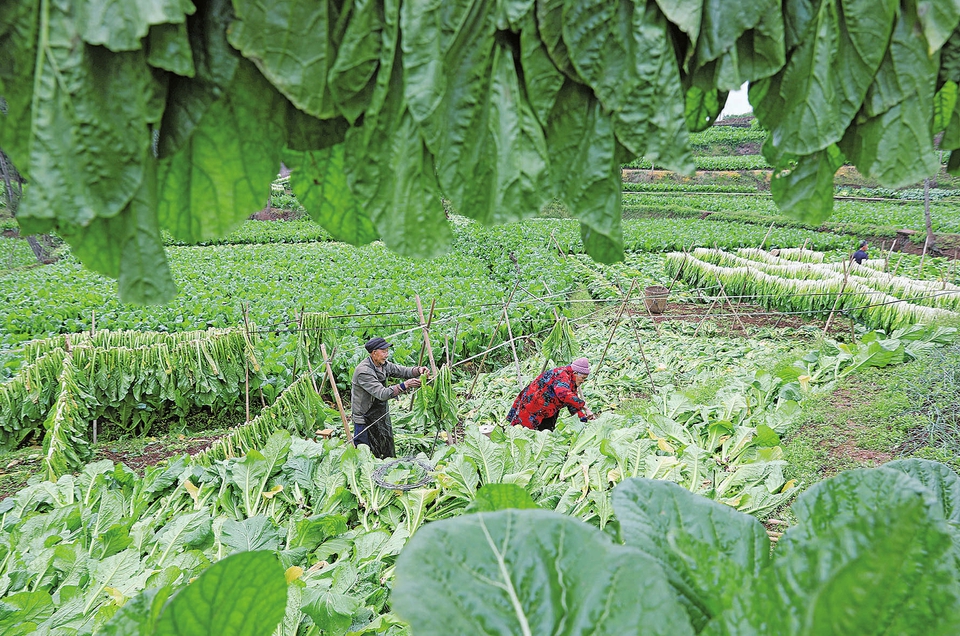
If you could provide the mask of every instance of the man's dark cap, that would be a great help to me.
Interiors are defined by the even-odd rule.
[[[393,345],[387,342],[384,338],[380,337],[374,337],[367,341],[364,346],[368,353],[371,353],[375,350],[382,349],[386,349]]]

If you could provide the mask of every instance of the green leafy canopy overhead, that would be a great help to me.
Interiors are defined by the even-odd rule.
[[[933,138],[943,132],[943,150],[960,147],[956,87],[960,80],[960,1],[956,0],[735,0],[321,0],[317,2],[242,0],[102,2],[90,0],[14,0],[0,4],[0,94],[7,106],[0,118],[0,146],[28,182],[18,220],[26,232],[58,231],[86,266],[118,279],[121,298],[142,303],[165,302],[176,292],[160,239],[161,228],[188,242],[221,237],[265,203],[281,157],[294,169],[291,185],[311,216],[337,239],[359,244],[380,238],[394,251],[428,257],[448,250],[452,237],[440,198],[462,214],[489,224],[533,217],[548,200],[560,199],[581,222],[584,245],[593,258],[607,263],[622,258],[620,164],[640,155],[680,172],[693,170],[687,132],[707,128],[722,110],[728,91],[748,82],[756,116],[769,133],[763,152],[775,171],[772,192],[779,207],[811,222],[831,214],[833,174],[845,160],[888,187],[916,181],[938,169]],[[960,149],[947,165],[960,166]]]

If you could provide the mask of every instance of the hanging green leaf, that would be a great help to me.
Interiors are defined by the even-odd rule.
[[[555,65],[538,33],[534,11],[527,15],[526,22],[520,32],[520,60],[523,71],[524,86],[531,108],[542,126],[546,127],[549,115],[565,79],[564,75]]]
[[[284,154],[285,164],[291,169],[290,186],[313,220],[330,232],[334,239],[357,245],[368,243],[379,238],[366,206],[352,193],[347,182],[344,155],[346,145],[342,143],[321,150],[301,153],[289,151]]]
[[[242,57],[227,41],[226,32],[234,15],[229,0],[211,0],[199,4],[197,12],[187,20],[187,30],[195,72],[191,77],[174,76],[170,78],[169,94],[175,98],[170,99],[164,112],[157,149],[161,158],[173,155],[186,145],[197,126],[204,118],[206,111],[229,89]]]
[[[655,4],[622,0],[618,2],[565,0],[563,12],[563,39],[569,50],[571,62],[585,82],[593,89],[604,108],[613,113],[614,129],[619,141],[633,153],[677,171],[689,172],[693,170],[684,115],[685,98],[679,80],[678,69],[665,18]]]
[[[746,82],[770,76],[782,68],[785,62],[784,42],[784,26],[779,2],[775,0],[749,0],[745,2],[737,2],[735,9],[732,2],[707,2],[704,8],[699,39],[695,39],[696,48],[694,57],[691,61],[693,84],[705,89],[736,90]]]
[[[177,24],[162,24],[151,27],[147,40],[147,61],[151,66],[169,71],[178,75],[189,78],[194,77],[195,70],[186,22]]]
[[[501,223],[515,221],[535,214],[548,199],[546,188],[547,159],[543,132],[522,88],[513,49],[500,43],[494,36],[497,28],[495,14],[491,11],[478,15],[479,19],[469,19],[472,2],[465,0],[439,4],[422,0],[404,2],[403,23],[414,22],[421,30],[413,41],[403,39],[405,95],[429,149],[436,158],[437,179],[444,194],[462,214],[486,223]],[[420,60],[430,54],[430,48],[420,50],[420,39],[435,38],[444,64],[437,70]],[[446,20],[457,20],[448,31]]]
[[[330,118],[337,114],[327,81],[328,74],[334,63],[339,42],[335,27],[337,16],[334,3],[327,0],[316,2],[298,2],[294,0],[267,4],[253,0],[235,0],[236,20],[231,26],[229,36],[230,43],[256,64],[270,83],[300,109],[318,118]]]
[[[843,0],[842,2],[824,1],[809,7],[804,3],[797,11],[803,25],[787,26],[805,34],[784,67],[774,75],[750,84],[750,101],[760,122],[770,132],[763,154],[776,165],[781,154],[808,155],[838,142],[860,108],[873,77],[879,67],[892,32],[899,4],[896,0]],[[798,10],[815,7],[813,15]],[[795,16],[787,14],[787,25]]]
[[[546,138],[548,151],[553,166],[567,166],[566,170],[552,172],[554,192],[581,222],[581,233],[585,248],[591,257],[602,262],[613,262],[623,259],[623,245],[620,208],[621,194],[620,176],[613,166],[619,167],[613,123],[604,113],[601,104],[587,87],[568,80],[559,93],[546,127]]]
[[[775,172],[771,181],[771,194],[780,209],[806,223],[819,224],[829,216],[833,209],[834,183],[834,175],[844,161],[843,153],[833,144],[825,150],[801,157],[788,169]]]
[[[728,92],[714,90],[706,91],[694,86],[686,90],[685,101],[685,119],[687,127],[690,132],[700,132],[709,128],[717,119],[724,107],[728,96]]]
[[[194,242],[223,235],[266,204],[271,181],[275,178],[280,165],[280,152],[285,140],[284,117],[286,102],[250,63],[244,60],[239,63],[228,93],[209,107],[186,144],[174,155],[160,160],[159,219],[180,240]]]
[[[13,43],[11,69],[26,75],[15,80],[4,77],[0,92],[8,98],[8,107],[16,110],[4,125],[28,123],[26,129],[13,134],[9,148],[6,129],[0,136],[0,143],[33,186],[24,194],[17,217],[48,223],[69,223],[82,226],[99,217],[106,218],[117,215],[130,201],[143,179],[143,161],[151,142],[147,104],[153,81],[142,50],[119,54],[81,42],[76,5],[43,2],[38,14],[19,12],[9,17],[16,20],[10,35],[35,37],[33,41]],[[25,23],[31,17],[40,21],[36,31]]]
[[[383,4],[382,0],[356,0],[351,10],[351,17],[335,60],[328,74],[328,87],[338,109],[352,125],[368,107],[375,84],[374,78],[379,65],[382,45],[382,33],[384,25]]]
[[[935,132],[940,132],[945,130],[953,117],[957,102],[958,92],[958,85],[954,82],[948,80],[937,92],[934,99],[934,121],[932,129]],[[942,141],[940,147],[944,147]]]
[[[440,199],[432,155],[426,147],[404,98],[403,75],[397,45],[399,8],[395,0],[390,0],[385,7],[384,47],[375,90],[361,128],[352,128],[347,132],[344,162],[348,183],[352,191],[367,208],[378,233],[390,248],[402,254],[430,257],[444,253],[449,249],[452,236]]]
[[[918,19],[913,11],[906,9],[900,12],[888,51],[866,96],[861,120],[854,123],[847,132],[840,145],[844,153],[864,175],[876,179],[888,187],[896,188],[915,183],[936,172],[940,167],[933,145],[931,127],[934,105],[935,84],[938,66],[936,58],[930,58],[924,38],[917,37]]]
[[[931,55],[943,46],[948,40],[960,21],[960,0],[917,0],[916,9],[924,35],[928,43],[928,54]]]
[[[112,51],[132,51],[141,48],[141,40],[145,37],[152,26],[167,24],[184,24],[187,15],[193,14],[196,9],[190,0],[113,0],[104,2],[100,1],[85,1],[76,3],[78,30],[80,35],[85,42],[92,45],[101,45]]]

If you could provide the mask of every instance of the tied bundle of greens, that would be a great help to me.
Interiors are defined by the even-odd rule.
[[[446,430],[449,434],[455,429],[459,422],[455,396],[452,386],[452,377],[450,368],[445,364],[439,370],[435,378],[424,382],[414,397],[413,404],[414,422],[426,433],[433,429],[435,423],[438,430]]]
[[[574,336],[573,330],[566,317],[559,317],[550,333],[544,341],[542,347],[545,362],[552,361],[558,364],[568,364],[578,356],[579,348]]]

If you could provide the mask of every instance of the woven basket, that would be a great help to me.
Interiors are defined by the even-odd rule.
[[[653,285],[645,288],[645,297],[644,302],[647,309],[651,314],[661,314],[665,311],[670,290],[662,285]]]

